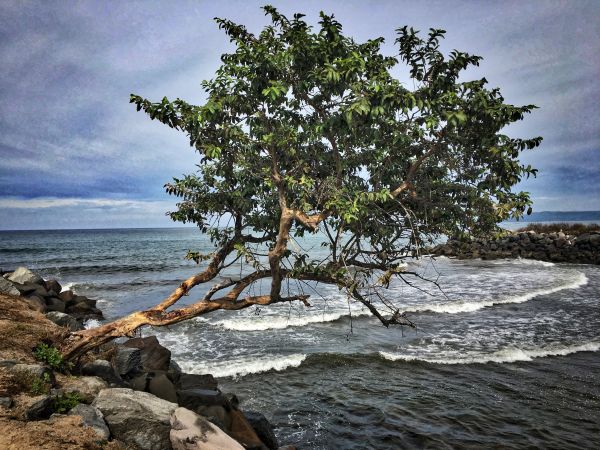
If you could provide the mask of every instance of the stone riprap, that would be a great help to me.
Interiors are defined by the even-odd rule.
[[[486,259],[519,258],[533,259],[545,261],[584,264],[600,264],[600,233],[596,232],[585,233],[578,236],[569,235],[562,232],[552,233],[539,233],[532,231],[511,233],[495,238],[449,239],[445,244],[441,244],[429,250],[432,255],[454,257],[461,259],[470,259],[477,258]]]

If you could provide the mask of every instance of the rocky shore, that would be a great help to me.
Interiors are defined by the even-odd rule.
[[[69,332],[83,329],[85,321],[103,317],[94,300],[63,289],[56,280],[46,280],[28,269],[21,267],[0,277],[0,448],[134,448],[154,450],[172,449],[279,449],[272,426],[260,412],[243,410],[236,395],[223,393],[213,375],[183,373],[171,356],[171,352],[160,344],[155,336],[136,337],[117,343],[108,344],[83,360],[76,366],[65,366],[56,348]]]
[[[431,255],[454,257],[461,259],[469,259],[476,258],[487,259],[514,258],[518,257],[553,262],[562,262],[584,264],[600,264],[600,232],[585,233],[577,236],[567,234],[563,232],[549,233],[540,233],[532,231],[524,232],[508,232],[504,235],[494,238],[450,239],[445,243],[430,249]]]

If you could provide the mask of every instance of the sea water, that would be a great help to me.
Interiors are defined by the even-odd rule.
[[[218,377],[222,390],[237,393],[244,408],[263,412],[275,426],[281,444],[292,444],[302,449],[371,448],[522,448],[526,447],[599,448],[600,440],[600,268],[588,265],[556,264],[530,260],[461,261],[443,258],[408,261],[408,269],[438,284],[421,281],[412,287],[400,282],[392,283],[388,295],[418,328],[384,327],[335,287],[311,283],[284,283],[285,292],[311,294],[312,308],[292,303],[232,312],[220,311],[167,328],[143,331],[156,334],[184,370],[196,373],[211,373]],[[0,266],[6,270],[23,264],[79,293],[95,298],[109,320],[157,303],[199,268],[183,257],[188,250],[211,252],[210,243],[194,228],[169,229],[76,230],[0,232]],[[317,256],[323,251],[317,240],[296,243]],[[185,305],[203,297],[201,287],[182,300]],[[234,264],[223,276],[239,276],[245,269]],[[252,292],[263,292],[268,286],[257,283]]]

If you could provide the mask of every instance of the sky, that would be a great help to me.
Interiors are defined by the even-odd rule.
[[[227,37],[216,27],[213,17],[229,18],[257,32],[268,23],[261,8],[265,1],[17,1],[2,0],[0,7],[0,229],[155,227],[175,225],[164,213],[175,208],[176,199],[165,195],[163,185],[173,177],[192,172],[199,156],[192,151],[184,134],[152,121],[128,102],[131,92],[157,101],[166,95],[200,105],[205,98],[199,82],[212,77],[220,63],[219,55],[232,49]],[[544,136],[542,147],[523,155],[522,161],[539,168],[539,176],[517,186],[531,193],[535,211],[600,210],[600,1],[419,1],[271,1],[283,14],[304,13],[307,21],[317,24],[319,10],[335,14],[347,34],[360,41],[382,36],[386,39],[385,52],[394,54],[395,29],[407,25],[425,31],[432,27],[447,29],[444,50],[457,49],[485,57],[478,69],[468,72],[473,79],[485,76],[493,87],[500,87],[507,103],[536,105],[540,108],[520,123],[508,127],[507,134],[522,137]]]

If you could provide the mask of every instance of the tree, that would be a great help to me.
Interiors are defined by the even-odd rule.
[[[407,271],[402,261],[419,256],[421,247],[441,235],[483,234],[495,230],[499,220],[522,216],[531,203],[527,193],[511,190],[524,177],[536,174],[536,170],[519,162],[519,152],[539,146],[542,138],[516,139],[500,133],[505,126],[521,119],[535,107],[506,105],[499,89],[488,89],[486,78],[464,81],[460,77],[468,67],[479,65],[481,57],[454,50],[446,56],[439,50],[445,31],[431,28],[426,38],[408,26],[397,30],[398,55],[386,56],[382,51],[383,37],[359,43],[344,35],[334,16],[321,13],[318,29],[314,31],[299,13],[289,19],[270,6],[263,7],[271,23],[256,36],[240,25],[224,19],[214,19],[235,46],[234,51],[221,56],[222,64],[212,80],[202,82],[208,100],[198,107],[179,99],[154,102],[133,94],[130,101],[154,119],[185,133],[200,156],[198,171],[167,184],[166,191],[180,199],[177,210],[169,214],[174,221],[194,224],[214,242],[215,250],[210,256],[190,251],[187,256],[203,266],[203,270],[183,282],[169,297],[157,305],[95,329],[74,333],[64,351],[69,358],[145,325],[158,326],[171,324],[217,310],[237,310],[251,306],[296,301],[309,305],[308,296],[283,290],[283,280],[311,281],[335,285],[364,306],[386,326],[411,323],[384,293],[394,278],[408,283],[419,274]],[[248,268],[241,277],[212,285],[202,299],[188,306],[171,308],[195,286],[213,281],[224,268],[239,260]],[[307,233],[322,233],[330,257],[316,262],[309,253],[289,243]],[[250,295],[248,288],[262,278],[270,280],[270,290],[259,295]],[[406,85],[393,76],[393,71],[407,69],[411,82]]]

